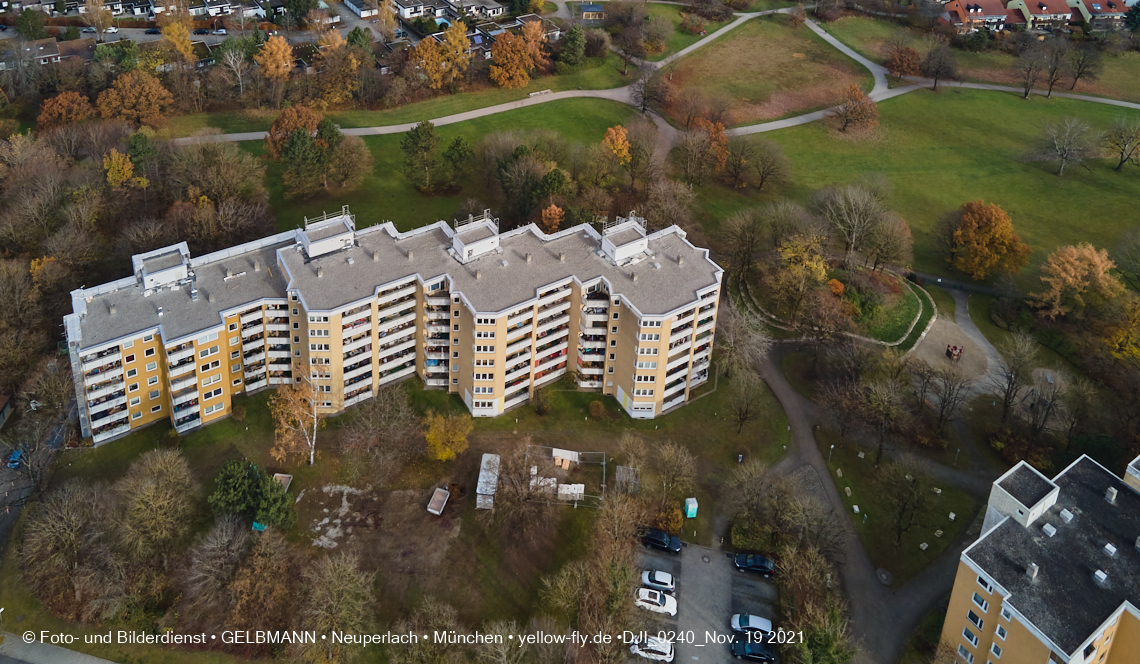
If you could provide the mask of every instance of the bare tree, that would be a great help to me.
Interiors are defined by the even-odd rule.
[[[743,312],[728,300],[723,300],[718,311],[718,338],[717,343],[720,353],[719,370],[722,375],[729,377],[736,373],[745,373],[753,371],[753,367],[767,355],[771,342],[761,331],[759,322],[750,314]]]
[[[933,90],[937,91],[939,80],[955,77],[957,73],[957,64],[955,54],[949,45],[945,43],[939,43],[932,48],[923,59],[920,69],[924,76],[933,80]],[[923,5],[931,4],[941,6],[936,2],[924,2]]]
[[[690,494],[696,483],[697,470],[695,457],[682,445],[672,442],[667,442],[657,448],[653,457],[654,461],[654,474],[662,483],[664,497],[671,499],[677,499]]]
[[[746,176],[756,157],[756,149],[752,141],[743,136],[734,136],[728,139],[724,172],[730,182],[731,188],[736,188],[746,183]]]
[[[935,407],[936,419],[935,430],[936,436],[941,436],[947,424],[958,417],[965,402],[970,397],[973,380],[964,376],[954,368],[947,368],[936,372],[934,386],[934,395],[937,400]]]
[[[229,587],[245,553],[250,531],[244,521],[236,515],[225,515],[217,520],[214,525],[201,542],[189,550],[189,560],[183,575],[184,602],[183,614],[195,625],[220,625],[232,601]]]
[[[27,416],[16,426],[10,426],[11,430],[0,440],[0,450],[3,450],[3,459],[7,460],[14,450],[22,450],[19,466],[14,471],[28,483],[23,488],[29,489],[34,496],[42,488],[54,453],[49,444],[53,428],[52,421],[42,416]]]
[[[755,373],[744,371],[736,376],[729,400],[730,415],[731,419],[737,426],[737,434],[740,434],[745,424],[759,417],[761,410],[759,402],[759,380]]]
[[[904,423],[909,417],[909,412],[904,403],[902,386],[896,381],[876,381],[867,386],[862,395],[862,416],[870,427],[876,432],[878,440],[875,462],[876,467],[881,463],[887,439],[891,431]]]
[[[308,455],[308,462],[310,466],[314,465],[318,431],[325,425],[325,416],[320,410],[321,398],[317,391],[316,386],[308,376],[302,376],[303,383],[284,386],[270,400],[270,409],[275,425],[275,445],[271,451],[271,455],[280,462],[293,455]]]
[[[913,241],[909,227],[900,215],[892,211],[884,213],[883,220],[869,231],[865,244],[865,253],[871,264],[872,270],[879,270],[888,265],[905,267],[909,266],[913,257],[912,247]]]
[[[529,649],[524,644],[513,641],[513,637],[522,633],[522,629],[518,622],[513,620],[497,620],[484,624],[482,633],[499,637],[498,639],[489,639],[478,644],[475,651],[477,661],[484,664],[524,664],[530,654]]]
[[[854,253],[862,248],[865,239],[882,221],[886,212],[877,198],[867,189],[852,185],[845,186],[831,186],[817,191],[813,199],[813,205],[820,216],[827,220],[844,242],[844,265],[850,265]]]
[[[861,397],[858,386],[849,381],[841,380],[832,382],[825,387],[819,397],[819,403],[826,408],[830,418],[837,428],[841,439],[846,439],[853,429],[863,421],[857,416],[861,405]]]
[[[249,64],[246,60],[244,52],[239,48],[229,48],[224,50],[221,60],[221,64],[230,74],[232,78],[239,86],[239,95],[244,96],[244,83],[249,70]]]
[[[876,484],[887,511],[895,535],[894,544],[898,546],[904,533],[908,532],[918,521],[925,511],[929,503],[933,488],[929,477],[922,472],[922,468],[912,459],[908,458],[898,462],[890,462],[881,469]]]
[[[1035,86],[1041,74],[1046,68],[1047,58],[1043,50],[1037,47],[1031,47],[1021,54],[1014,63],[1013,67],[1015,72],[1018,76],[1023,90],[1023,98],[1027,99]]]
[[[1025,413],[1031,431],[1034,436],[1039,436],[1057,419],[1064,407],[1062,400],[1064,393],[1064,387],[1068,381],[1068,377],[1058,373],[1057,380],[1051,381],[1040,379],[1034,381],[1034,385],[1029,397],[1029,403]]]
[[[1066,166],[1070,164],[1085,166],[1085,161],[1096,156],[1101,139],[1084,121],[1072,117],[1068,117],[1057,123],[1051,122],[1044,125],[1035,157],[1042,160],[1058,160],[1058,169],[1055,175],[1062,176]]]
[[[721,240],[728,249],[729,257],[729,276],[734,279],[745,279],[764,240],[765,230],[763,219],[755,209],[745,209],[734,213],[724,220],[718,230]]]
[[[1140,167],[1140,116],[1132,118],[1120,117],[1115,120],[1107,131],[1104,138],[1106,148],[1118,162],[1114,170],[1122,171],[1125,164],[1131,163]]]
[[[735,511],[748,513],[756,517],[760,517],[771,488],[771,482],[772,478],[769,474],[769,466],[757,457],[751,457],[733,469],[727,484],[727,495],[731,496],[734,504]]]
[[[788,182],[790,171],[790,164],[783,152],[782,147],[776,142],[764,139],[754,139],[755,154],[752,163],[752,165],[757,177],[756,188],[761,191],[767,185],[777,186]]]
[[[770,248],[776,249],[788,238],[794,235],[801,235],[817,240],[822,247],[830,243],[829,228],[826,221],[813,216],[799,204],[785,199],[780,199],[765,205],[759,213],[769,230]]]
[[[1075,87],[1080,80],[1093,81],[1097,80],[1103,68],[1103,57],[1099,49],[1094,44],[1085,44],[1070,51],[1068,55],[1068,73],[1072,79],[1070,90],[1075,90]]]
[[[359,558],[355,553],[343,552],[318,558],[303,575],[303,590],[300,615],[303,629],[324,634],[340,632],[364,634],[370,625],[375,599],[373,593],[374,573],[362,571]],[[336,639],[328,638],[315,643],[304,643],[295,649],[304,661],[335,663],[349,660],[362,650],[363,646],[342,644]]]
[[[655,77],[656,71],[653,67],[641,67],[638,77],[632,85],[630,94],[632,103],[644,113],[652,106],[664,104],[668,101],[669,89],[664,81]]]
[[[1062,406],[1059,410],[1058,418],[1066,436],[1066,440],[1071,444],[1076,436],[1083,431],[1085,427],[1096,414],[1100,405],[1096,388],[1092,382],[1082,377],[1072,377],[1065,382],[1062,397]]]
[[[1028,384],[1037,356],[1037,343],[1030,335],[1019,333],[999,343],[997,347],[1000,357],[991,369],[986,378],[987,385],[998,397],[1002,402],[1002,424],[1008,423],[1010,415]]]
[[[514,442],[500,457],[499,474],[499,485],[495,499],[495,509],[491,514],[506,532],[516,531],[522,533],[544,521],[541,515],[549,508],[547,504],[555,498],[546,494],[547,488],[540,478],[551,478],[555,477],[552,460],[529,456],[529,447],[532,439],[528,436]],[[534,467],[535,475],[531,472]]]
[[[937,370],[924,361],[920,360],[914,364],[911,380],[916,400],[916,404],[919,409],[924,408],[928,397],[934,389],[937,374]]]
[[[1051,97],[1051,93],[1054,87],[1060,83],[1064,77],[1068,75],[1070,66],[1069,55],[1072,50],[1072,46],[1066,38],[1058,36],[1046,43],[1044,50],[1045,67],[1044,71],[1047,88],[1047,98]]]
[[[96,30],[97,34],[97,40],[100,42],[104,41],[104,34],[107,28],[111,26],[113,18],[111,10],[100,0],[85,0],[84,9],[81,17],[86,24]]]
[[[690,88],[683,91],[676,100],[672,108],[686,131],[692,129],[693,125],[706,111],[707,101],[703,94],[698,90]]]

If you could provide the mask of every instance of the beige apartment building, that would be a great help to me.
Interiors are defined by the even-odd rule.
[[[601,233],[587,224],[547,235],[532,225],[501,234],[490,212],[451,225],[441,222],[400,234],[390,222],[358,231],[347,206],[338,213],[306,221],[303,227],[202,257],[192,258],[185,243],[133,256],[133,277],[72,292],[73,308],[65,323],[84,435],[101,444],[160,419],[169,419],[180,433],[229,415],[233,396],[292,382],[310,381],[323,398],[321,408],[330,415],[372,397],[381,388],[415,374],[429,387],[459,394],[474,416],[492,417],[527,401],[537,389],[571,372],[579,386],[612,395],[632,417],[651,418],[682,404],[708,378],[722,270],[676,226],[648,234],[642,220],[632,216],[607,223]]]
[[[1085,455],[1050,479],[1022,461],[993,483],[980,538],[962,553],[941,637],[956,653],[959,662],[999,664],[1135,664],[1140,661],[1140,457],[1132,461],[1122,479]]]

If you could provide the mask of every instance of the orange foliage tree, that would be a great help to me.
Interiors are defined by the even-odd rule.
[[[1063,246],[1053,252],[1042,266],[1040,279],[1046,287],[1042,292],[1030,294],[1031,302],[1043,309],[1043,313],[1052,319],[1069,314],[1081,316],[1088,307],[1100,307],[1122,294],[1125,289],[1117,277],[1111,273],[1116,264],[1109,258],[1107,250],[1098,250],[1088,243],[1082,243],[1076,246]]]
[[[534,67],[543,70],[550,65],[550,61],[546,51],[546,35],[541,21],[532,21],[525,24],[522,33],[522,37],[525,43]]]
[[[892,49],[885,63],[885,67],[890,74],[895,75],[900,81],[903,76],[918,76],[921,71],[921,57],[916,50],[908,46],[900,46]]]
[[[293,58],[292,49],[284,37],[277,35],[269,38],[264,44],[254,59],[260,67],[264,76],[271,81],[280,82],[287,80],[292,67]]]
[[[164,112],[174,102],[171,93],[165,89],[157,78],[140,70],[133,70],[118,77],[112,86],[101,93],[97,100],[98,109],[104,119],[119,119],[138,124],[144,124],[157,127],[164,122]]]
[[[703,118],[698,118],[695,123],[695,127],[699,130],[707,133],[710,152],[709,156],[715,172],[720,172],[724,169],[728,155],[727,140],[724,124],[717,122],[711,122]]]
[[[559,228],[564,218],[564,211],[556,205],[552,204],[543,210],[541,216],[541,226],[543,231],[549,234],[556,232]]]
[[[429,80],[429,86],[433,89],[438,89],[442,87],[446,70],[446,64],[443,51],[438,42],[433,39],[424,39],[413,49],[412,56],[413,60]]]
[[[604,147],[615,156],[620,164],[624,165],[630,162],[631,157],[630,152],[630,144],[628,138],[628,132],[625,127],[619,125],[607,129],[603,142]]]
[[[86,97],[73,91],[66,91],[46,100],[42,104],[38,120],[39,129],[45,129],[70,124],[88,119],[95,114],[95,109]]]
[[[870,128],[878,126],[878,113],[876,103],[860,89],[858,85],[852,84],[845,88],[842,102],[833,110],[832,115],[839,121],[841,132],[852,126],[864,126]]]
[[[1014,231],[1010,216],[996,204],[985,204],[979,200],[964,204],[961,208],[958,226],[953,234],[954,250],[953,266],[969,275],[977,281],[995,272],[1014,274],[1027,264],[1031,250]]]
[[[265,152],[273,159],[278,159],[282,149],[295,130],[302,129],[313,135],[322,118],[306,106],[296,105],[284,109],[274,120],[266,136],[264,143]]]
[[[499,36],[492,48],[492,64],[490,68],[490,78],[497,84],[505,88],[518,88],[525,87],[530,81],[529,71],[534,68],[535,64],[526,43],[523,39],[508,32]]]
[[[445,82],[450,83],[460,79],[465,74],[471,63],[470,42],[463,22],[455,21],[444,31],[441,49],[446,67],[444,74]]]

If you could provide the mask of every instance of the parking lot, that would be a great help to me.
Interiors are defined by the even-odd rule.
[[[731,634],[730,619],[734,613],[748,613],[770,619],[778,627],[775,610],[777,592],[774,586],[757,574],[737,572],[729,554],[704,547],[685,545],[680,556],[644,549],[642,555],[643,569],[657,569],[675,575],[677,587],[678,614],[675,619],[665,616],[655,616],[659,629],[684,634],[684,639],[675,643],[676,653],[675,662],[711,664],[734,661],[728,646]]]

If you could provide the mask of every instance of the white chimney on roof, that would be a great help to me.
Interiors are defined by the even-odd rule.
[[[407,257],[410,261],[414,258],[414,254],[413,250],[409,249],[407,253]]]
[[[1056,534],[1057,530],[1052,524],[1047,523],[1042,527],[1043,533],[1049,537],[1052,537]]]
[[[260,260],[255,260],[254,263],[253,268],[255,272],[260,272],[261,269],[261,265]]]
[[[1065,523],[1069,523],[1073,520],[1074,516],[1070,510],[1066,509],[1062,509],[1060,513],[1060,517]]]
[[[1094,574],[1094,578],[1099,582],[1104,584],[1107,580],[1107,576],[1108,576],[1106,572],[1098,569]]]
[[[110,315],[114,315],[117,313],[117,309],[115,305],[110,305],[109,310]]]
[[[1027,577],[1031,580],[1035,580],[1038,574],[1039,570],[1039,566],[1034,563],[1030,563],[1027,568],[1026,573]]]
[[[324,272],[323,267],[318,267],[316,271],[316,274],[318,278],[323,278]]]
[[[1115,504],[1116,499],[1117,495],[1117,489],[1113,487],[1109,487],[1106,491],[1105,496],[1105,500],[1111,504]]]
[[[1106,543],[1104,547],[1104,551],[1110,556],[1115,556],[1117,552],[1116,546],[1111,543]]]
[[[684,263],[684,256],[680,256],[679,254],[677,261],[678,265],[683,265]]]

